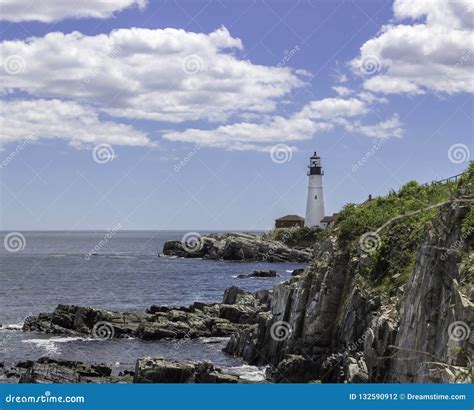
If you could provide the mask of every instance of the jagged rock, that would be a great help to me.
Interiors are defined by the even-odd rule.
[[[239,383],[239,377],[234,375],[226,374],[220,369],[215,367],[210,362],[201,362],[183,361],[177,362],[168,361],[162,358],[152,358],[149,357],[137,359],[133,382],[136,383]]]
[[[291,272],[291,276],[298,276],[302,274],[303,274],[305,269],[304,268],[300,268],[298,269],[294,269],[292,273]]]
[[[265,239],[260,235],[256,235],[237,233],[229,233],[231,234],[212,235],[200,237],[197,245],[189,247],[183,245],[182,241],[167,241],[164,245],[162,255],[167,256],[194,258],[201,258],[218,260],[247,261],[288,262],[306,262],[310,259],[311,253],[311,249],[299,249],[291,248],[281,242]]]
[[[273,278],[278,276],[275,270],[256,270],[249,274],[241,274],[236,277],[240,279],[249,278]]]
[[[287,355],[278,365],[275,369],[270,367],[267,370],[267,377],[271,380],[278,383],[305,383],[319,380],[323,375],[321,371],[321,365],[320,361],[317,357],[313,358],[309,358],[298,355]]]
[[[17,363],[15,367],[11,369],[11,373],[10,377],[17,377],[19,383],[102,383],[125,382],[130,382],[131,379],[116,377],[111,376],[111,368],[103,364],[89,364],[77,361],[72,361],[47,357],[43,357],[34,362],[30,360]]]
[[[231,287],[225,292],[222,304],[207,304],[197,302],[188,307],[178,307],[152,306],[143,313],[116,312],[100,309],[70,305],[59,305],[53,313],[41,313],[37,316],[31,316],[26,319],[23,326],[23,331],[37,331],[65,335],[84,335],[106,339],[117,337],[135,337],[147,340],[176,339],[206,337],[221,337],[230,335],[257,321],[259,312],[266,311],[270,309],[270,295],[269,291],[247,292],[235,287]]]

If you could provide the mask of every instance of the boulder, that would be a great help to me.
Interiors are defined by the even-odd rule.
[[[240,279],[249,278],[273,278],[278,277],[276,270],[256,270],[249,274],[241,274],[236,277]]]
[[[168,361],[160,357],[156,358],[145,357],[137,360],[133,380],[134,383],[239,383],[239,377],[234,375],[226,374],[220,369],[208,362],[176,361]]]

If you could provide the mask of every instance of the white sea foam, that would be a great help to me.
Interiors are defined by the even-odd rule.
[[[1,326],[0,329],[1,330],[21,330],[24,322],[22,320],[22,322],[11,324],[6,324]]]
[[[93,341],[97,340],[93,338],[75,337],[55,337],[47,339],[30,339],[22,340],[22,343],[30,343],[35,345],[45,350],[49,353],[57,353],[59,349],[59,345],[63,343],[67,343],[77,341]]]
[[[247,365],[241,365],[243,366],[227,367],[221,367],[225,372],[232,375],[239,376],[243,380],[251,382],[260,382],[265,380],[266,367],[259,367]]]

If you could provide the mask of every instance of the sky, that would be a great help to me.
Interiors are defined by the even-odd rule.
[[[0,1],[0,82],[1,86],[0,167],[0,230],[109,230],[117,226],[133,230],[256,230],[272,228],[275,219],[287,214],[305,215],[308,158],[316,151],[322,157],[326,214],[337,212],[346,204],[363,202],[369,194],[381,196],[413,179],[423,183],[456,175],[467,167],[473,148],[473,115],[474,7],[469,1],[390,1],[268,0],[172,1],[120,0],[114,1],[4,0]]]

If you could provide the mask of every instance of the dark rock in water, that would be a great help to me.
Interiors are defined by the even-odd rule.
[[[130,382],[132,379],[124,379],[117,377],[111,376],[111,368],[103,364],[89,364],[77,361],[72,361],[54,358],[43,357],[34,362],[30,360],[23,362],[19,362],[11,370],[11,377],[16,376],[19,383],[101,383]]]
[[[205,236],[198,238],[198,242],[193,244],[193,246],[187,246],[180,241],[167,241],[164,245],[162,254],[165,256],[170,256],[190,258],[200,258],[218,260],[247,261],[288,262],[306,262],[310,259],[311,253],[311,249],[299,249],[291,248],[281,242],[262,238],[262,236],[249,234],[235,233],[215,235]]]
[[[239,377],[234,375],[226,374],[220,369],[208,362],[177,361],[168,361],[162,358],[141,358],[137,360],[133,382],[136,383],[239,383]]]
[[[244,274],[239,275],[236,277],[242,279],[247,278],[273,278],[278,276],[275,270],[255,270],[255,271],[251,273],[246,275]]]
[[[267,290],[253,293],[244,291],[236,287],[231,287],[225,293],[223,303],[208,304],[197,302],[188,307],[180,307],[174,308],[162,306],[153,306],[141,313],[119,312],[69,305],[58,305],[53,313],[41,313],[37,316],[31,316],[26,319],[23,326],[23,331],[35,331],[63,335],[85,335],[100,339],[135,337],[147,340],[176,339],[206,337],[217,337],[228,336],[256,322],[258,312],[265,311],[270,308],[270,294]]]
[[[305,269],[303,268],[298,268],[300,269],[295,269],[291,274],[291,276],[298,276],[302,274],[303,274]]]

